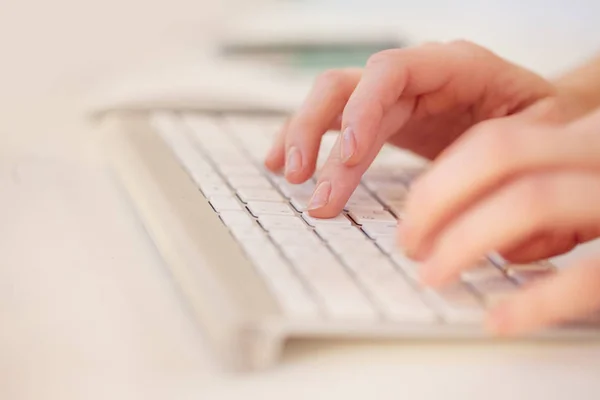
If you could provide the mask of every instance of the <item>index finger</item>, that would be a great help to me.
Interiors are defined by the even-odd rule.
[[[346,106],[343,113],[340,158],[348,166],[359,164],[369,153],[376,140],[376,135],[380,128],[382,119],[401,97],[415,97],[425,94],[433,93],[446,87],[449,82],[458,82],[457,88],[462,92],[456,96],[449,96],[447,101],[436,105],[441,110],[458,101],[472,101],[479,97],[486,85],[476,85],[478,74],[480,79],[490,73],[489,68],[470,68],[472,64],[480,63],[483,57],[489,59],[492,54],[487,50],[471,43],[461,41],[448,44],[430,44],[412,48],[387,50],[376,54],[369,59],[361,79]],[[460,80],[465,80],[465,85],[460,84]]]

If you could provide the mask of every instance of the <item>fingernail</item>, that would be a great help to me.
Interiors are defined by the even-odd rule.
[[[300,151],[293,145],[288,151],[286,162],[285,170],[286,174],[294,173],[300,170],[302,162],[301,155]]]
[[[342,162],[347,162],[354,154],[356,150],[356,142],[355,137],[353,131],[349,126],[341,133],[341,158]]]
[[[310,201],[308,206],[308,210],[312,210],[321,208],[328,204],[331,191],[331,183],[327,181],[323,181],[325,182],[320,183],[316,189]]]

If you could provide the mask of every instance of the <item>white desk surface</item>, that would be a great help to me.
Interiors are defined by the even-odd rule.
[[[331,345],[305,344],[294,347],[280,368],[248,376],[228,376],[218,371],[207,356],[200,334],[125,198],[113,185],[94,140],[77,112],[80,97],[71,75],[58,68],[53,72],[43,71],[47,76],[4,80],[0,94],[0,325],[0,399],[92,399],[101,398],[228,399],[246,398],[269,399],[363,399],[367,398],[448,399],[555,399],[560,398],[597,399],[600,393],[600,345],[465,345],[339,344]],[[17,74],[19,63],[9,63]]]

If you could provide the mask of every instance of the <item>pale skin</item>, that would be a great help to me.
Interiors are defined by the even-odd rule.
[[[283,128],[265,162],[269,169],[283,172],[291,183],[301,183],[313,175],[321,137],[328,130],[340,130],[339,138],[322,170],[309,209],[312,216],[327,218],[339,213],[382,146],[387,142],[431,159],[430,166],[411,188],[406,207],[406,216],[400,225],[399,243],[410,256],[422,262],[422,284],[436,286],[450,282],[464,269],[491,252],[498,252],[510,261],[529,262],[561,254],[600,235],[600,57],[551,82],[472,43],[460,41],[387,51],[374,55],[363,69],[328,71],[318,79],[304,104]],[[504,335],[528,333],[547,326],[585,316],[600,309],[600,259],[589,259],[526,287],[490,311],[486,326],[493,332]]]

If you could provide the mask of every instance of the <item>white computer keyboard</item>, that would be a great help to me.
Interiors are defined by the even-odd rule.
[[[332,219],[315,219],[304,212],[314,188],[314,179],[300,185],[289,184],[282,176],[269,172],[262,166],[264,158],[282,121],[278,119],[246,117],[209,117],[190,114],[165,117],[157,113],[153,124],[213,208],[264,280],[289,318],[323,318],[447,324],[475,324],[481,321],[487,307],[514,291],[528,280],[554,271],[554,266],[545,262],[523,266],[502,264],[487,259],[463,274],[460,281],[440,291],[423,288],[418,283],[418,264],[407,258],[397,246],[395,236],[410,183],[419,172],[421,166],[394,149],[386,148],[375,161],[348,202],[343,213]],[[332,133],[324,138],[318,162],[321,166],[336,138]]]

